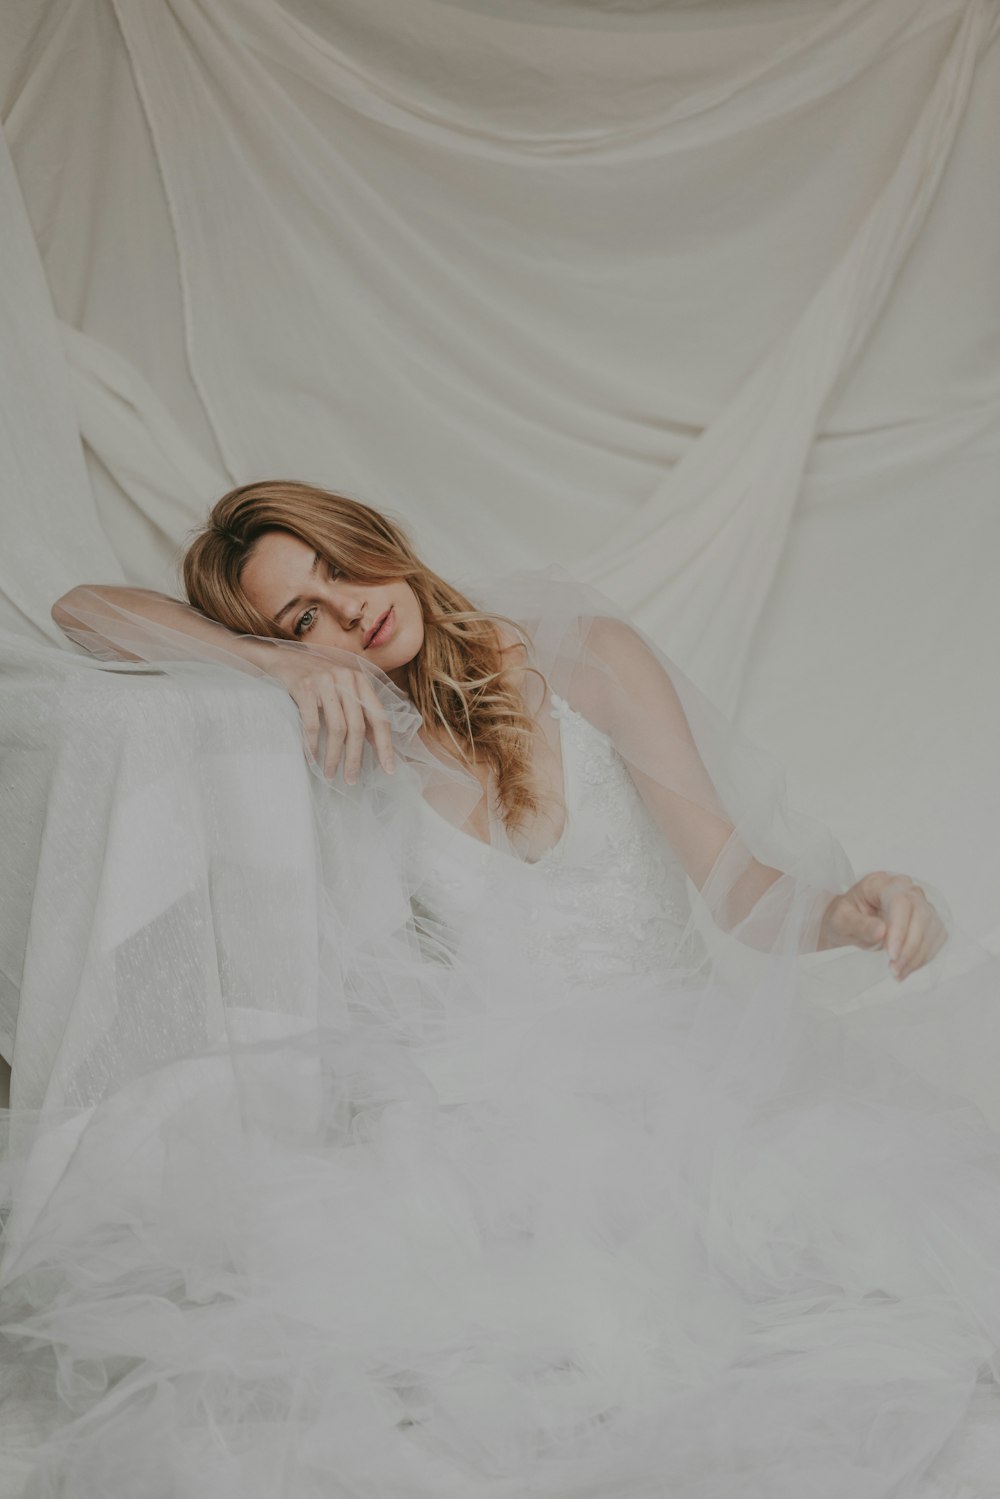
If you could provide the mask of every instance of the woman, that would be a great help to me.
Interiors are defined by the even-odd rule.
[[[959,1046],[998,1056],[982,1015],[996,969],[840,1017],[806,995],[844,992],[886,952],[898,981],[927,965],[944,943],[944,925],[919,885],[883,870],[857,881],[835,839],[788,810],[769,764],[739,741],[683,675],[605,603],[553,575],[508,585],[505,613],[479,608],[421,564],[394,523],[355,502],[308,485],[246,485],[223,498],[184,558],[189,605],[137,590],[80,588],[55,607],[62,628],[94,652],[153,661],[182,677],[189,657],[276,681],[295,699],[311,760],[324,931],[316,1023],[293,1033],[266,1030],[193,1059],[211,1085],[171,1086],[149,1125],[150,1078],[98,1108],[35,1234],[36,1281],[21,1287],[20,1325],[61,1368],[75,1411],[39,1458],[37,1493],[650,1496],[789,1499],[991,1492],[1000,1426],[994,1377],[1000,1329],[1000,1138],[943,1059]],[[61,1255],[45,1254],[55,1224]]]
[[[277,638],[330,647],[375,667],[399,687],[420,711],[424,741],[457,758],[483,789],[474,822],[476,835],[487,842],[492,816],[520,835],[528,859],[536,857],[561,821],[559,756],[542,730],[551,694],[529,692],[530,653],[525,633],[484,613],[420,562],[396,524],[356,501],[301,483],[245,485],[223,496],[184,559],[184,582],[192,607],[238,636]],[[226,644],[284,684],[299,708],[310,751],[315,754],[325,725],[324,774],[333,775],[342,761],[346,784],[357,782],[366,735],[377,746],[381,765],[391,773],[395,761],[387,716],[370,681],[351,664],[275,652],[257,638]],[[918,884],[905,876],[878,870],[842,894],[832,894],[822,913],[816,950],[848,944],[886,950],[894,976],[901,981],[936,954],[946,937],[945,927]],[[607,666],[635,697],[648,697],[662,717],[657,730],[670,740],[684,732],[682,709],[665,674],[633,629],[608,619],[591,633]],[[650,805],[690,877],[701,887],[733,829],[722,816],[706,815],[692,799],[685,808],[676,794],[673,805]],[[162,595],[129,589],[78,589],[54,605],[53,616],[76,639],[73,599],[99,594],[163,625],[208,639],[216,637],[191,611]],[[782,872],[757,866],[744,874],[741,887],[747,911]],[[597,723],[608,717],[610,692],[591,704]],[[113,645],[114,630],[99,637]],[[524,826],[537,821],[533,839]]]

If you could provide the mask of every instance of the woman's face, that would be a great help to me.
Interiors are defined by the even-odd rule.
[[[289,638],[355,652],[400,683],[401,669],[414,659],[424,640],[424,624],[420,604],[408,581],[397,579],[376,583],[352,581],[326,562],[313,548],[287,532],[271,531],[261,536],[254,545],[239,579],[247,600]]]

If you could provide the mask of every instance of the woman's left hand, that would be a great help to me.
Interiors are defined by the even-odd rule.
[[[901,981],[933,958],[947,939],[947,928],[921,887],[904,874],[876,871],[865,876],[847,891],[832,900],[824,913],[821,931],[820,949],[849,944],[872,950],[884,947],[888,954],[894,976]]]

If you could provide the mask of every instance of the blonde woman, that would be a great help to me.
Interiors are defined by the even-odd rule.
[[[421,563],[399,525],[356,500],[309,485],[285,481],[241,486],[222,497],[184,557],[184,581],[191,607],[144,590],[84,587],[56,603],[53,617],[80,641],[87,638],[74,611],[96,595],[170,628],[209,640],[218,639],[212,620],[232,633],[226,645],[284,684],[300,710],[308,747],[315,754],[325,727],[324,774],[333,776],[342,762],[346,783],[357,782],[366,738],[375,745],[382,768],[391,773],[395,758],[386,715],[368,676],[344,662],[267,648],[266,637],[344,652],[382,673],[408,697],[420,714],[424,739],[458,759],[484,791],[474,822],[477,835],[488,841],[491,814],[536,848],[568,814],[557,803],[562,776],[526,689],[531,662],[529,641],[513,622],[488,615]],[[817,950],[848,944],[886,950],[894,977],[902,980],[937,953],[946,931],[920,886],[906,876],[878,870],[831,899],[823,911]],[[608,618],[592,633],[610,670],[638,696],[646,692],[664,716],[660,730],[668,742],[677,736],[683,715],[668,678],[634,630]],[[693,800],[683,807],[679,798],[664,812],[689,875],[702,885],[733,829],[724,818]],[[745,899],[764,892],[781,871],[744,870]],[[531,838],[532,819],[543,824]]]
[[[94,654],[153,662],[182,687],[193,658],[221,688],[239,671],[291,696],[307,752],[317,840],[320,1021],[293,1035],[257,1030],[253,1044],[190,1060],[212,1086],[170,1087],[155,1129],[142,1119],[156,1078],[96,1110],[56,1194],[59,1243],[23,1323],[66,1372],[75,1412],[44,1450],[45,1493],[108,1493],[107,1473],[129,1474],[130,1492],[178,1495],[564,1496],[568,1499],[825,1499],[936,1496],[993,1471],[1000,1314],[1000,1136],[968,1096],[942,1085],[951,1058],[998,1053],[985,1010],[997,971],[924,985],[920,1006],[901,985],[941,951],[947,928],[922,886],[883,869],[857,879],[835,838],[788,807],[773,762],[740,739],[676,666],[603,600],[554,572],[463,593],[427,568],[395,521],[337,492],[285,481],[244,485],[221,498],[183,559],[188,603],[140,590],[81,585],[54,608],[64,630]],[[258,887],[289,876],[253,848],[246,909],[220,910],[208,962],[223,969],[239,941],[286,940]],[[881,1004],[844,1016],[808,997],[872,983],[888,969],[899,982]],[[267,1007],[250,975],[236,999],[240,1015]]]

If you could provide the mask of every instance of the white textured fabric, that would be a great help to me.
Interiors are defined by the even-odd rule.
[[[286,695],[262,693],[242,677],[201,680],[197,664],[175,679],[28,648],[2,655],[8,705],[0,732],[10,773],[0,790],[0,815],[8,832],[6,900],[10,925],[24,934],[23,957],[12,946],[0,993],[0,1033],[13,1067],[11,1101],[16,1108],[89,1104],[154,1063],[200,1048],[232,1026],[226,1005],[242,1004],[251,974],[256,1008],[316,1020],[317,891],[312,822],[296,710]],[[241,909],[259,902],[282,933],[280,942],[262,925],[234,928]]]
[[[128,667],[22,645],[26,711],[50,672],[52,713],[21,746],[22,764],[56,762],[31,916],[33,974],[55,1001],[34,1039],[38,1065],[14,1069],[15,1086],[50,1069],[48,1086],[7,1119],[0,1330],[13,1357],[0,1365],[0,1408],[30,1412],[25,1499],[161,1494],[167,1499],[329,1499],[330,1494],[654,1499],[666,1492],[707,1499],[990,1498],[1000,1446],[1000,1102],[1000,965],[955,932],[930,969],[874,998],[875,953],[796,953],[811,922],[811,882],[851,879],[843,849],[786,805],[774,767],[743,744],[672,662],[658,658],[680,700],[697,754],[657,705],[599,671],[610,616],[579,617],[580,588],[548,575],[506,589],[509,604],[536,596],[531,619],[547,683],[540,720],[560,748],[567,823],[529,857],[470,837],[462,779],[420,744],[415,712],[375,668],[367,668],[393,718],[399,769],[387,777],[369,748],[357,787],[306,770],[294,707],[256,665],[189,638],[193,660],[175,659],[177,632],[126,619],[156,663]],[[739,829],[698,891],[654,822],[653,769],[663,790],[725,804]],[[725,909],[743,842],[791,870],[733,930],[760,942],[745,968],[720,960],[694,908]]]
[[[532,967],[589,987],[622,975],[652,973],[668,967],[692,914],[684,871],[677,859],[665,861],[634,784],[612,742],[556,693],[549,714],[558,721],[567,822],[556,842],[517,872],[526,887],[524,952]],[[421,803],[423,829],[414,855],[419,864],[414,876],[424,923],[433,928],[434,940],[451,949],[460,945],[462,931],[490,886],[494,861],[509,856],[470,837],[459,839],[428,802]]]
[[[72,582],[130,580],[171,590],[178,544],[229,482],[284,474],[341,487],[401,516],[446,575],[490,565],[561,562],[602,583],[724,708],[741,698],[744,727],[788,763],[798,799],[833,824],[860,864],[911,867],[952,891],[977,933],[996,927],[1000,837],[992,767],[1000,713],[989,687],[1000,603],[991,579],[997,539],[1000,200],[989,189],[1000,96],[997,0],[778,0],[599,6],[562,0],[384,0],[9,0],[0,19],[0,105],[4,127],[5,337],[2,396],[7,541],[0,563],[4,618],[51,635],[48,606]],[[78,429],[97,510],[79,462]]]

